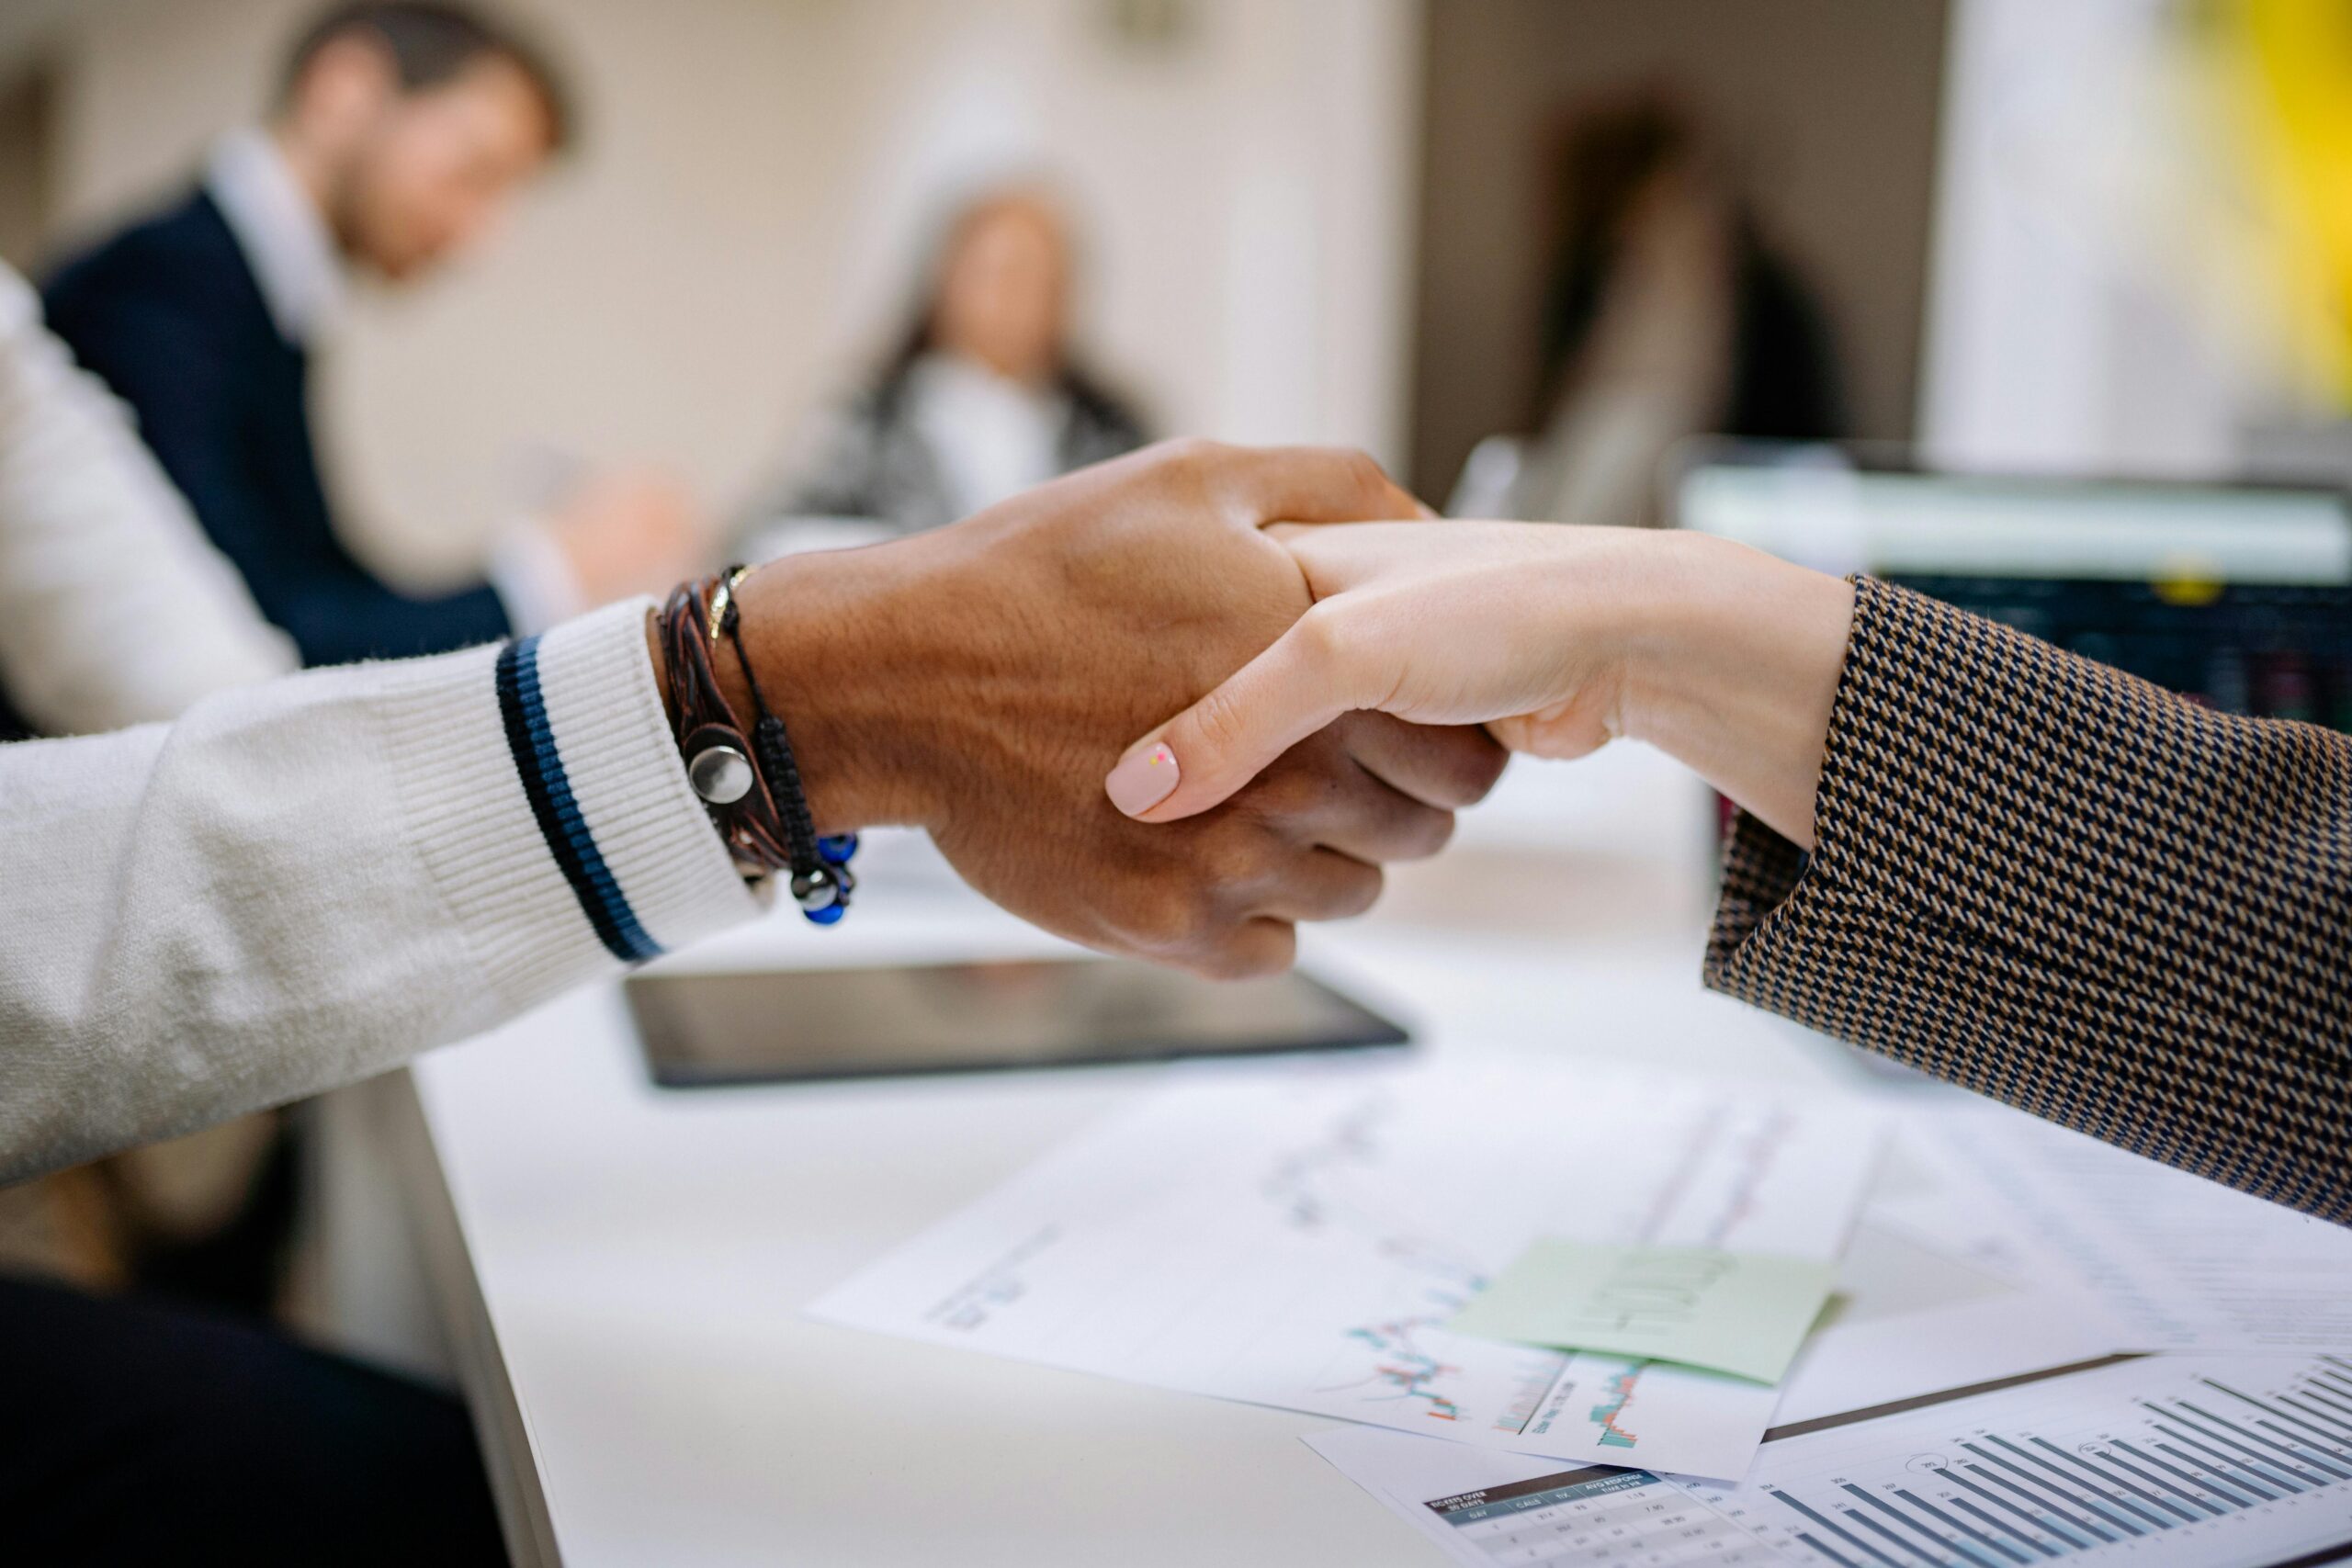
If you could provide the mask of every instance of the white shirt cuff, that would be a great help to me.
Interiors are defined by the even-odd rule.
[[[538,637],[457,657],[387,667],[395,713],[393,770],[410,815],[411,835],[477,958],[510,1007],[526,1006],[622,962],[641,962],[758,913],[763,905],[745,886],[687,776],[653,677],[644,630],[651,601],[641,598],[604,608]]]
[[[509,624],[516,636],[542,633],[591,609],[563,552],[543,524],[525,521],[508,529],[498,540],[492,553],[486,578],[506,609]]]

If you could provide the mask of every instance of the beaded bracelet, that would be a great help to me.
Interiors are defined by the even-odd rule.
[[[770,706],[743,646],[735,591],[752,569],[738,565],[702,583],[681,583],[661,610],[659,626],[677,740],[695,795],[703,801],[729,850],[752,880],[775,872],[788,872],[792,898],[811,923],[834,925],[844,916],[857,882],[848,863],[859,846],[856,835],[817,835],[786,726]],[[749,739],[714,670],[714,652],[722,636],[731,643],[751,691],[757,716]]]

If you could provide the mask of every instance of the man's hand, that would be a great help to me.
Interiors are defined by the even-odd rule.
[[[1086,944],[1227,976],[1279,969],[1292,958],[1295,921],[1359,914],[1380,891],[1379,863],[1432,854],[1451,834],[1451,810],[1481,798],[1499,773],[1504,754],[1477,728],[1419,728],[1379,715],[1353,716],[1299,742],[1224,806],[1171,826],[1148,827],[1123,817],[1099,784],[1129,738],[1216,686],[1284,632],[1311,604],[1301,570],[1261,527],[1272,520],[1334,521],[1417,516],[1418,505],[1360,454],[1315,449],[1250,450],[1184,442],[1161,446],[1030,491],[947,529],[864,549],[793,557],[758,571],[740,590],[747,648],[770,700],[786,722],[821,831],[897,822],[924,827],[967,881],[1016,914]]]

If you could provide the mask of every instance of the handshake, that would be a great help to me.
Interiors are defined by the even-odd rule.
[[[770,699],[787,719],[820,832],[891,824],[923,828],[965,879],[1013,913],[1083,944],[1231,976],[1281,968],[1293,957],[1295,922],[1361,914],[1379,895],[1383,863],[1433,855],[1450,837],[1453,811],[1485,796],[1507,755],[1481,727],[1416,724],[1369,710],[1316,714],[1311,733],[1244,736],[1213,694],[1276,644],[1297,657],[1296,628],[1315,603],[1307,570],[1267,525],[1419,518],[1423,509],[1362,454],[1314,449],[1250,450],[1191,442],[1164,445],[1035,490],[944,530],[867,548],[797,557],[752,576],[739,591],[746,652]],[[1178,784],[1175,754],[1154,729],[1178,713],[1195,753],[1241,758],[1259,744],[1243,777]]]

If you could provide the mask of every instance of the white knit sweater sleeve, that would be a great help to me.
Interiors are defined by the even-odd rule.
[[[524,642],[429,659],[317,671],[215,694],[172,725],[0,748],[0,1183],[352,1080],[491,1026],[576,983],[676,946],[757,911],[685,778],[651,674],[642,601],[611,607]]]
[[[215,550],[182,498],[138,438],[123,408],[41,325],[37,299],[21,277],[0,265],[0,677],[12,702],[39,730],[52,734],[95,732],[173,716],[202,695],[290,671],[297,662],[290,641],[264,620],[234,569]]]

